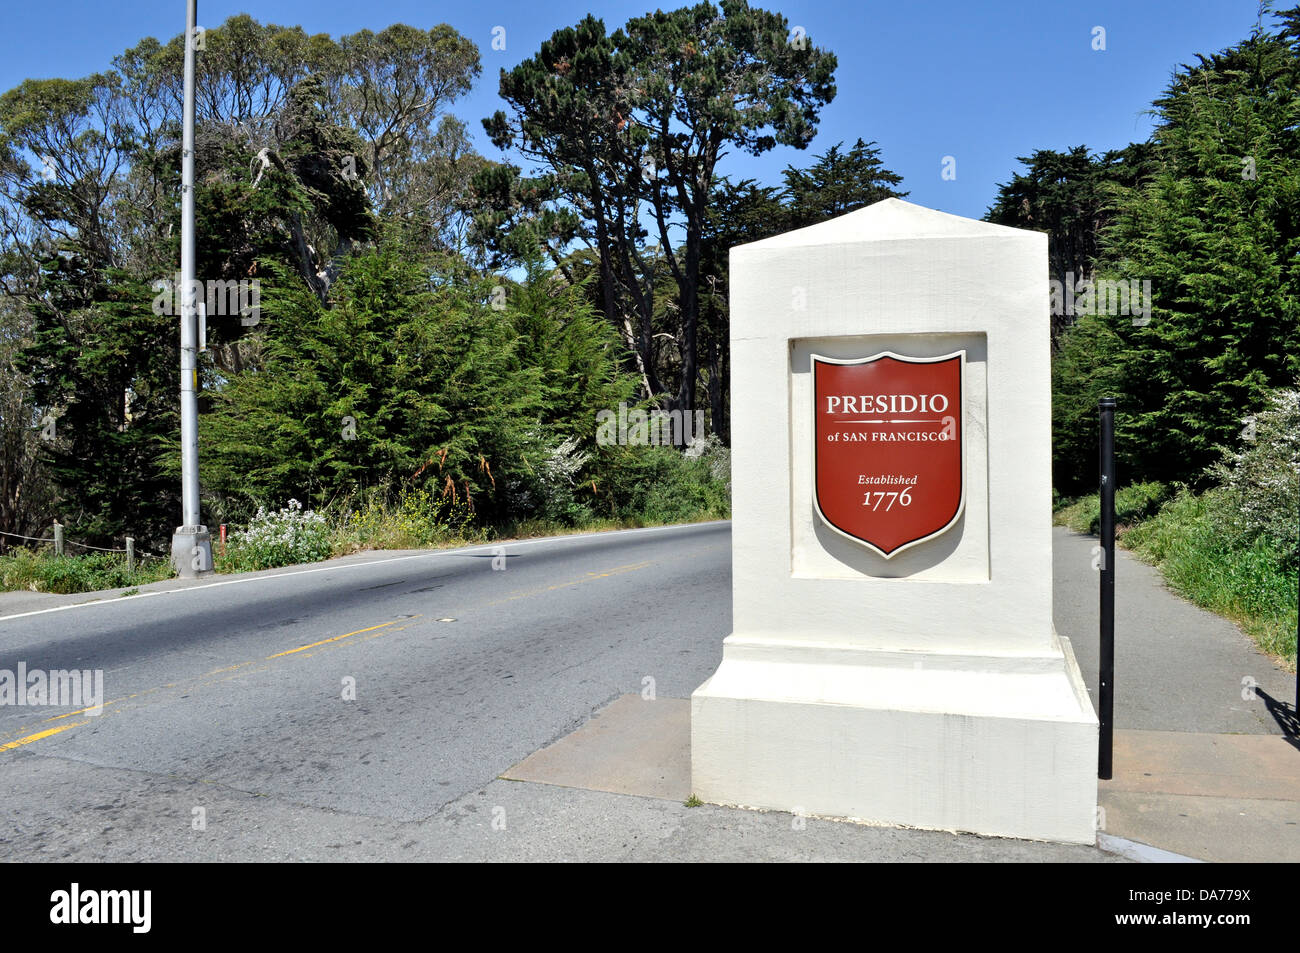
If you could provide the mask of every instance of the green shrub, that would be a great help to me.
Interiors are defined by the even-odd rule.
[[[1154,515],[1170,496],[1170,488],[1162,483],[1150,482],[1118,488],[1115,497],[1115,514],[1117,527],[1128,527]],[[1055,521],[1081,533],[1096,535],[1100,532],[1100,499],[1098,494],[1092,494],[1072,501],[1061,501],[1056,511]]]
[[[538,477],[557,444],[567,436],[591,434],[595,408],[617,406],[635,391],[636,378],[620,369],[621,345],[616,330],[593,309],[587,287],[556,280],[538,264],[529,264],[523,284],[503,278],[473,278],[432,259],[395,234],[347,257],[324,302],[286,271],[274,269],[261,305],[263,320],[251,337],[260,349],[257,365],[226,377],[221,387],[207,391],[213,406],[205,412],[205,480],[222,513],[239,519],[238,504],[296,497],[324,512],[331,501],[365,488],[408,485],[422,473],[439,493],[450,480],[458,499],[471,499],[477,518],[492,525],[536,514],[545,494],[516,499],[511,490]]]
[[[1300,510],[1300,389],[1274,391],[1263,411],[1246,419],[1239,450],[1225,450],[1222,460],[1210,468],[1210,473],[1223,488],[1218,497],[1224,504],[1216,509],[1218,528],[1240,548],[1250,548],[1258,541],[1265,541],[1266,547],[1287,552],[1286,565],[1295,567],[1294,550]]]
[[[581,450],[579,438],[569,437],[552,449],[536,470],[529,491],[537,499],[533,506],[525,506],[525,512],[531,510],[538,519],[566,526],[577,526],[591,521],[594,515],[589,504],[579,499],[577,493],[579,474],[592,456],[591,452]]]
[[[69,594],[138,586],[168,578],[174,574],[166,558],[140,558],[134,570],[128,571],[124,556],[112,553],[97,553],[59,556],[19,549],[0,557],[0,589]]]
[[[333,532],[333,551],[338,554],[367,549],[409,549],[459,541],[470,535],[469,527],[473,514],[463,497],[435,494],[427,487],[402,493],[395,503],[388,503],[383,492],[372,493],[364,504],[355,509],[346,509],[341,512]]]
[[[644,524],[662,524],[697,520],[730,518],[730,452],[712,436],[697,442],[683,453],[671,447],[637,446],[608,448],[609,452],[603,457],[604,491],[603,499],[612,518]]]
[[[1297,577],[1289,562],[1292,550],[1260,534],[1246,546],[1222,531],[1223,523],[1233,504],[1233,494],[1218,487],[1197,497],[1184,489],[1154,517],[1131,528],[1124,536],[1125,545],[1160,569],[1171,587],[1198,605],[1237,621],[1264,651],[1296,663]]]
[[[224,554],[218,553],[215,558],[219,572],[239,572],[257,570],[322,560],[332,555],[332,533],[325,518],[311,510],[304,511],[297,500],[291,499],[285,508],[271,513],[261,506],[246,530],[233,533],[228,539]]]

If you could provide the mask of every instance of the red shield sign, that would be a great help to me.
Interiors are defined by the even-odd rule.
[[[956,523],[964,508],[964,465],[963,388],[965,350],[934,358],[912,358],[886,351],[869,358],[846,361],[812,355],[815,447],[814,504],[820,517],[829,527],[888,558],[914,545],[936,537]]]

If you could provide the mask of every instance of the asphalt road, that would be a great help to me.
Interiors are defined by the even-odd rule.
[[[588,721],[592,714],[626,692],[684,699],[715,670],[730,623],[730,524],[716,523],[530,541],[441,552],[369,553],[322,565],[201,582],[155,584],[137,596],[59,597],[12,593],[0,600],[0,668],[103,670],[105,707],[99,716],[62,709],[0,705],[1,860],[581,859],[774,860],[1114,860],[1097,849],[814,822],[792,832],[789,817],[502,780],[506,769]],[[1123,556],[1116,603],[1120,606],[1116,720],[1120,728],[1276,733],[1262,700],[1242,701],[1241,678],[1248,674],[1279,695],[1291,682],[1229,625],[1172,597],[1152,571]],[[1096,575],[1091,569],[1091,540],[1055,531],[1055,624],[1073,643],[1091,688],[1096,680]]]
[[[652,678],[656,694],[684,698],[716,668],[730,623],[730,526],[718,523],[505,544],[503,558],[490,547],[367,561],[287,575],[248,578],[0,620],[0,669],[103,669],[106,705],[102,714],[49,719],[70,710],[0,706],[0,745],[73,725],[1,753],[4,796],[21,834],[35,814],[81,811],[96,796],[90,786],[50,797],[31,774],[43,758],[190,780],[319,807],[392,819],[420,819],[491,780],[531,752],[572,730],[620,693],[642,692]],[[355,679],[355,700],[345,700],[346,679]]]

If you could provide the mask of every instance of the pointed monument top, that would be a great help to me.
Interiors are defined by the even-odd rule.
[[[882,240],[971,237],[1007,237],[1026,234],[1026,230],[971,219],[935,210],[895,198],[890,198],[823,222],[770,237],[741,247],[772,248]]]

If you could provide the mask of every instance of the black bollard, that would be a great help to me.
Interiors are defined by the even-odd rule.
[[[1114,414],[1117,401],[1113,398],[1102,398],[1099,402],[1100,427],[1100,540],[1102,551],[1100,592],[1099,750],[1098,778],[1106,780],[1112,778],[1113,741],[1114,618],[1115,524],[1114,498],[1115,486],[1114,435]]]

